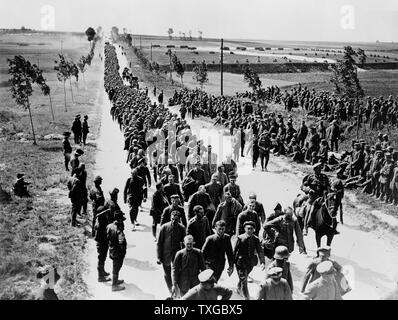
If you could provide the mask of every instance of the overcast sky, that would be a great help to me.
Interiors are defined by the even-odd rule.
[[[95,28],[100,25],[107,29],[115,25],[121,30],[125,28],[135,34],[167,35],[168,28],[172,27],[178,37],[179,31],[185,32],[192,31],[192,36],[197,36],[200,29],[205,37],[245,39],[343,41],[398,41],[398,0],[242,0],[73,0],[0,0],[0,28],[18,28],[22,26],[39,30],[46,26],[51,26],[51,19],[46,18],[45,13],[40,13],[44,5],[54,6],[54,30],[65,31],[84,31],[90,26]]]

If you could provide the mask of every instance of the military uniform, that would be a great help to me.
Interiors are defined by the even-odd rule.
[[[225,267],[225,254],[228,260],[229,266],[233,266],[234,260],[232,247],[231,243],[231,239],[229,235],[224,233],[222,237],[216,234],[207,237],[205,242],[202,248],[202,252],[204,257],[205,263],[207,268],[214,270],[214,276],[217,282],[221,276],[222,273]]]
[[[144,188],[145,184],[143,179],[137,175],[136,176],[128,178],[124,189],[124,202],[129,204],[129,209],[130,207],[129,213],[131,222],[134,226],[137,219],[139,207],[141,204],[144,197]]]
[[[92,202],[93,217],[92,220],[92,230],[94,230],[94,227],[97,214],[97,209],[105,204],[105,199],[104,194],[101,187],[99,185],[95,185],[93,189],[91,189],[89,197]]]
[[[232,199],[231,203],[227,203],[227,201],[222,202],[218,207],[215,214],[212,224],[212,227],[214,227],[216,222],[220,220],[225,220],[226,224],[225,232],[231,236],[235,234],[236,224],[237,218],[239,214],[242,210],[242,207],[238,201],[232,198]]]
[[[234,234],[238,235],[242,234],[245,232],[243,226],[246,221],[253,221],[255,224],[255,229],[254,233],[257,237],[259,234],[259,232],[261,228],[261,223],[259,218],[256,212],[248,209],[239,214],[237,218],[236,229],[236,233]]]
[[[119,272],[123,264],[124,256],[125,258],[127,248],[127,244],[123,230],[123,226],[119,225],[124,223],[119,221],[115,221],[108,225],[106,229],[107,236],[109,245],[109,257],[113,260],[112,283],[113,288],[120,284],[119,277]]]
[[[181,299],[182,300],[218,300],[218,297],[221,296],[221,300],[229,300],[232,294],[232,290],[229,289],[224,287],[218,286],[214,286],[214,287],[210,289],[206,289],[200,284],[190,289]]]
[[[259,292],[257,296],[257,300],[293,300],[292,297],[292,293],[290,288],[289,285],[286,280],[282,278],[283,279],[280,279],[278,283],[274,283],[271,279],[267,279],[260,284],[260,288]]]
[[[200,249],[201,249],[207,237],[211,235],[212,233],[210,227],[209,222],[206,216],[204,216],[200,219],[199,220],[197,216],[194,216],[193,218],[189,220],[187,228],[187,234],[193,236],[195,242],[194,247]]]
[[[175,206],[171,204],[163,210],[160,221],[160,225],[163,225],[171,220],[171,215],[172,211],[178,211],[180,214],[181,223],[186,227],[187,225],[187,219],[186,219],[184,207],[180,206]]]

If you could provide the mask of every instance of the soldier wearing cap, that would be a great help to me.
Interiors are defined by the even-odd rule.
[[[139,208],[143,200],[146,201],[145,195],[144,191],[145,183],[142,178],[138,175],[138,171],[136,168],[131,171],[131,177],[128,178],[126,182],[123,195],[124,197],[124,203],[128,203],[129,207],[129,212],[131,224],[133,225],[133,231],[135,230],[135,226],[138,225],[137,220]]]
[[[188,205],[188,220],[192,219],[194,215],[194,214],[193,210],[196,205],[200,205],[205,211],[205,215],[207,216],[207,211],[209,210],[207,209],[211,207],[211,199],[208,193],[206,193],[206,190],[204,185],[200,185],[198,191],[196,192],[190,197]]]
[[[308,204],[310,204],[310,208],[307,212],[306,216],[304,220],[304,235],[306,235],[308,231],[308,226],[311,224],[312,216],[318,206],[320,201],[324,195],[328,193],[330,189],[330,183],[329,179],[326,175],[322,173],[322,163],[318,163],[313,166],[314,173],[308,175],[304,177],[301,188],[302,191],[309,195]]]
[[[330,258],[331,252],[331,246],[322,246],[317,249],[317,257],[313,258],[313,259],[308,266],[306,272],[304,276],[302,285],[301,292],[305,292],[306,287],[321,276],[317,270],[317,266],[324,261],[328,261],[332,262],[335,274],[341,273],[342,269],[342,266],[334,260]]]
[[[382,155],[383,155],[381,150],[377,150],[372,160],[370,168],[370,172],[372,176],[372,196],[376,197],[377,199],[380,195],[380,180],[379,182],[380,175],[380,171],[383,166],[383,159]]]
[[[254,210],[257,214],[260,219],[261,223],[264,223],[266,219],[266,217],[263,205],[261,202],[257,201],[257,197],[256,193],[252,192],[250,192],[249,195],[249,205],[251,202],[254,206]],[[243,206],[243,210],[247,210],[248,208],[248,204],[245,204],[244,208]]]
[[[184,238],[186,234],[185,228],[180,222],[180,213],[176,210],[172,210],[170,216],[170,221],[166,223],[161,226],[157,241],[157,264],[162,264],[164,272],[164,278],[169,291],[172,295],[172,278],[171,274],[172,266],[176,253],[181,249]]]
[[[256,255],[257,254],[260,260],[262,270],[266,269],[265,268],[265,260],[263,251],[261,247],[260,241],[257,236],[254,235],[255,228],[255,224],[251,221],[246,221],[244,224],[245,233],[238,236],[234,249],[234,259],[239,278],[237,290],[238,294],[242,294],[246,300],[249,300],[250,298],[247,285],[247,279],[254,266],[258,265],[258,259]]]
[[[294,288],[293,283],[292,277],[290,269],[290,264],[288,261],[290,254],[288,248],[285,246],[281,245],[276,247],[272,262],[268,265],[267,269],[269,270],[275,267],[283,268],[282,269],[282,278],[286,280],[288,284],[291,291],[292,293]]]
[[[80,144],[81,142],[82,129],[82,125],[80,119],[80,115],[76,115],[72,125],[71,130],[73,132],[74,136],[74,140],[75,144]]]
[[[195,183],[193,190],[192,189],[193,193],[197,191],[200,185],[205,185],[206,183],[205,178],[205,174],[203,169],[201,169],[201,165],[200,161],[197,161],[194,168],[193,168],[188,172],[187,177],[190,177]]]
[[[83,144],[86,145],[86,142],[87,136],[89,132],[89,128],[90,128],[87,121],[88,120],[88,116],[86,115],[85,114],[82,126],[82,136]]]
[[[254,234],[258,237],[260,229],[261,229],[261,223],[257,213],[255,210],[255,205],[252,201],[250,204],[249,202],[247,209],[241,212],[237,217],[236,230],[235,235],[239,235],[244,233],[244,230],[243,226],[246,221],[251,221],[255,223],[255,229]]]
[[[92,208],[93,212],[92,219],[92,231],[94,237],[94,228],[96,216],[98,211],[98,207],[103,206],[105,203],[105,199],[103,191],[101,187],[102,181],[102,177],[98,175],[94,179],[94,187],[90,190],[89,197],[92,202]]]
[[[221,296],[221,300],[229,300],[232,294],[232,290],[221,286],[215,286],[216,280],[214,276],[214,271],[210,269],[206,269],[199,274],[198,277],[200,284],[190,289],[181,299],[184,300],[220,300],[217,298]]]
[[[292,296],[292,292],[289,285],[287,281],[282,277],[283,269],[279,267],[273,267],[268,270],[267,274],[267,278],[260,284],[260,288],[257,296],[257,300],[293,300]]]
[[[195,240],[192,235],[186,235],[184,238],[184,242],[185,248],[178,251],[175,256],[172,266],[172,280],[173,284],[172,293],[173,294],[180,297],[184,296],[190,289],[199,284],[198,276],[200,272],[206,270],[205,266],[203,256],[200,250],[194,247]]]
[[[126,239],[124,233],[124,222],[125,218],[123,212],[117,210],[114,217],[115,220],[106,227],[106,232],[109,245],[109,257],[113,260],[112,281],[112,291],[120,291],[125,289],[125,287],[120,285],[125,282],[119,278],[119,272],[122,267],[127,248],[127,244]]]
[[[241,194],[240,186],[236,184],[237,175],[234,173],[230,173],[229,177],[230,181],[225,187],[224,185],[224,191],[223,189],[224,194],[227,192],[229,192],[232,196],[235,199],[240,203],[242,207],[244,206],[244,202],[242,197]]]
[[[184,207],[180,205],[180,197],[176,194],[175,194],[170,197],[171,199],[171,204],[163,210],[163,212],[160,220],[160,224],[161,226],[170,221],[171,221],[171,213],[176,210],[179,214],[181,221],[185,228],[187,225],[187,221],[185,213]]]
[[[385,161],[384,165],[381,169],[380,172],[380,176],[379,180],[380,184],[380,195],[379,200],[384,201],[385,201],[387,204],[390,198],[390,183],[392,179],[394,171],[394,164],[392,160],[392,157],[390,153],[386,153],[385,156]]]
[[[164,191],[167,197],[169,202],[171,202],[171,196],[176,194],[179,196],[180,204],[183,204],[184,202],[184,198],[182,194],[180,185],[177,183],[175,183],[175,179],[173,174],[169,174],[171,175],[168,175],[168,182],[164,187]]]
[[[211,176],[211,182],[205,185],[205,189],[207,194],[209,194],[211,201],[211,208],[208,209],[208,216],[210,223],[213,220],[216,209],[221,202],[222,201],[223,193],[223,188],[221,184],[218,180],[217,174],[216,173]]]
[[[365,158],[365,156],[360,143],[355,143],[354,145],[355,149],[353,152],[352,156],[351,167],[351,177],[358,176],[361,172],[364,166]]]
[[[335,279],[333,263],[330,261],[323,261],[316,266],[316,271],[320,274],[320,278],[317,279],[308,285],[303,294],[305,300],[343,300],[337,283]]]
[[[116,214],[120,212],[123,216],[124,214],[121,210],[118,204],[118,198],[119,190],[118,188],[114,188],[113,190],[109,192],[110,196],[110,199],[106,201],[104,206],[105,208],[110,210],[108,215],[108,223],[112,223],[114,221],[115,217]]]
[[[79,148],[74,153],[70,161],[71,169],[71,176],[73,176],[74,172],[75,169],[79,167],[80,163],[79,157],[84,154],[84,152],[83,150]]]
[[[61,277],[57,271],[57,267],[50,265],[46,265],[41,267],[38,272],[36,276],[37,279],[41,279],[41,286],[36,295],[35,300],[59,300],[57,295],[55,291],[54,292],[54,287]]]
[[[153,219],[152,228],[152,233],[156,242],[156,234],[157,224],[159,224],[161,219],[162,214],[165,208],[169,207],[169,202],[167,198],[167,196],[164,191],[164,187],[162,183],[158,182],[156,185],[156,190],[153,195],[152,200],[151,206],[150,213]]]
[[[67,172],[68,170],[69,172],[69,163],[71,159],[72,148],[69,141],[70,133],[71,132],[64,132],[63,135],[64,136],[63,143],[63,144],[64,164]]]
[[[189,220],[187,227],[187,234],[192,235],[195,241],[195,248],[201,249],[207,237],[211,235],[212,233],[208,219],[204,214],[204,208],[200,205],[195,205],[193,209],[194,216]]]
[[[71,225],[76,227],[77,222],[76,220],[77,216],[80,212],[83,204],[83,198],[84,188],[83,184],[81,180],[82,168],[78,167],[71,171],[74,173],[67,183],[67,186],[69,190],[69,195],[68,195],[71,200],[72,207],[71,210]]]
[[[233,198],[230,192],[226,192],[224,195],[225,201],[221,202],[217,209],[214,217],[212,223],[213,228],[217,221],[221,220],[225,221],[226,225],[225,232],[231,236],[235,234],[236,228],[236,223],[238,215],[242,212],[242,206],[237,200]]]
[[[22,173],[18,173],[20,174],[17,174],[17,179],[13,187],[14,194],[17,196],[22,197],[31,197],[31,196],[27,188],[27,187],[31,183],[24,181],[24,176],[26,176]]]
[[[151,180],[150,172],[147,166],[146,158],[140,158],[142,159],[138,160],[137,174],[140,178],[141,177],[144,182],[144,188],[143,195],[144,199],[147,199],[148,197],[148,188],[151,188],[152,181]]]
[[[96,215],[95,223],[93,229],[93,235],[96,242],[97,251],[98,255],[98,263],[97,267],[98,275],[98,282],[105,282],[110,281],[109,273],[105,271],[104,267],[109,245],[107,235],[107,227],[109,219],[108,215],[110,210],[109,209],[105,209],[103,204],[96,209],[97,214]]]

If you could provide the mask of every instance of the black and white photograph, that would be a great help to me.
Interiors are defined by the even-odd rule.
[[[150,316],[178,319],[202,315],[249,315],[247,300],[398,300],[398,2],[394,0],[112,0],[0,0],[0,300],[110,300],[153,301],[144,308]],[[258,301],[254,306],[260,310],[268,304]],[[217,300],[230,300],[227,304],[213,305]]]

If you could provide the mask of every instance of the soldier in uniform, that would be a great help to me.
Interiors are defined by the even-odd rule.
[[[282,268],[282,278],[286,280],[289,286],[291,292],[293,292],[294,287],[291,273],[290,268],[290,264],[288,261],[290,253],[287,247],[282,245],[283,246],[280,246],[276,247],[275,252],[273,258],[274,260],[267,266],[268,270],[273,269],[271,268],[277,267]]]
[[[317,279],[307,286],[303,294],[305,300],[342,300],[340,290],[334,276],[334,269],[332,261],[323,261],[316,267],[316,271],[320,274],[320,278]]]
[[[169,290],[170,294],[172,294],[172,277],[171,273],[172,267],[172,263],[174,260],[176,253],[181,249],[184,238],[186,234],[184,226],[180,224],[180,216],[179,211],[175,210],[171,212],[171,220],[163,225],[160,229],[157,242],[157,264],[162,264],[164,275],[165,281]]]
[[[265,260],[263,251],[261,247],[260,240],[253,234],[255,230],[255,224],[251,221],[247,221],[244,223],[245,233],[237,237],[237,241],[234,248],[234,259],[239,278],[237,290],[238,294],[243,294],[246,300],[249,300],[250,298],[247,285],[247,279],[254,266],[256,266],[258,262],[256,254],[260,257],[261,269],[264,270],[265,268]]]
[[[203,256],[199,249],[194,248],[194,239],[192,235],[188,235],[184,237],[184,242],[185,248],[177,252],[174,259],[172,267],[172,278],[173,284],[172,293],[176,296],[181,297],[185,295],[190,289],[199,284],[198,276],[200,272],[206,270],[205,266]]]
[[[108,219],[107,215],[110,210],[108,209],[105,210],[104,206],[100,206],[95,209],[97,213],[93,232],[96,243],[97,250],[98,256],[98,263],[97,267],[98,275],[98,282],[106,282],[112,280],[108,277],[109,273],[105,271],[104,267],[109,245],[108,243],[107,232]]]
[[[171,196],[176,194],[178,195],[180,200],[180,204],[182,204],[184,203],[184,199],[182,194],[180,185],[176,183],[175,184],[175,180],[174,175],[170,174],[168,177],[168,181],[169,183],[164,186],[164,190],[165,194],[166,195],[169,202],[171,202]]]
[[[110,209],[109,214],[107,214],[108,219],[108,223],[112,223],[114,221],[116,213],[121,212],[122,212],[117,202],[118,200],[118,196],[119,190],[118,188],[114,188],[113,190],[109,192],[110,195],[110,199],[106,201],[104,206],[106,210],[107,209]]]
[[[13,187],[14,194],[17,196],[22,197],[31,197],[27,188],[27,187],[31,183],[24,181],[24,175],[23,173],[19,173],[18,175],[17,173],[17,179]]]
[[[81,149],[77,149],[74,153],[70,161],[71,169],[71,176],[73,176],[74,172],[75,169],[79,167],[80,161],[79,162],[79,157],[84,154],[84,151]]]
[[[214,270],[214,276],[217,283],[224,269],[225,265],[225,256],[227,256],[229,266],[228,269],[228,276],[231,276],[234,268],[234,260],[230,236],[225,233],[225,229],[226,225],[225,221],[219,220],[215,225],[215,234],[208,236],[202,248],[202,252],[205,260],[205,264],[207,268]]]
[[[204,216],[204,208],[200,205],[196,205],[193,209],[193,213],[195,214],[193,218],[189,220],[187,228],[187,234],[193,236],[195,243],[195,248],[201,249],[207,237],[211,235],[212,233],[209,222],[206,216]]]
[[[199,274],[198,277],[200,284],[190,289],[180,300],[220,300],[217,298],[221,296],[221,300],[229,300],[232,294],[232,290],[224,287],[219,286],[215,286],[216,280],[214,275],[214,271],[210,269],[206,269]]]
[[[234,173],[230,173],[229,177],[230,181],[224,188],[224,194],[227,192],[229,192],[232,196],[235,199],[240,203],[242,207],[244,206],[244,202],[242,197],[241,195],[241,191],[239,185],[236,184],[237,175]]]
[[[105,202],[105,199],[104,194],[101,187],[102,181],[102,177],[98,175],[94,179],[94,187],[90,191],[89,197],[92,202],[92,209],[93,213],[92,218],[92,234],[94,237],[94,227],[96,218],[98,211],[99,206],[104,206]]]
[[[238,215],[242,212],[242,207],[238,201],[233,198],[230,192],[224,193],[225,201],[220,204],[217,209],[212,223],[212,227],[214,227],[217,221],[222,220],[226,222],[226,228],[225,232],[231,236],[234,235],[236,227],[236,223]]]
[[[80,115],[76,115],[72,125],[71,130],[73,132],[74,136],[74,140],[75,144],[80,144],[81,140],[82,129],[82,125],[80,119]]]
[[[78,213],[79,215],[83,204],[83,188],[82,183],[80,179],[81,170],[79,167],[74,170],[73,169],[74,173],[73,175],[69,180],[67,185],[69,190],[69,197],[71,200],[72,205],[71,212],[71,224],[72,226],[76,226],[76,220]]]
[[[262,170],[263,171],[267,171],[268,161],[269,163],[269,157],[271,145],[271,141],[268,134],[264,131],[260,136],[258,143],[260,159]],[[265,159],[265,164],[264,162]]]
[[[89,128],[90,128],[87,121],[88,120],[88,116],[86,115],[85,114],[82,126],[82,132],[83,144],[86,145],[86,142],[87,136],[89,132]]]
[[[222,200],[223,192],[223,188],[221,184],[218,180],[216,174],[211,175],[211,182],[205,185],[205,189],[211,200],[211,206],[207,211],[207,216],[210,222],[214,221],[213,220],[216,209],[221,202]]]
[[[147,201],[144,197],[144,188],[145,184],[142,178],[138,175],[138,171],[136,168],[132,170],[131,175],[127,180],[124,190],[124,203],[128,203],[130,209],[129,212],[131,223],[133,226],[133,231],[135,230],[135,226],[138,225],[137,219],[139,208],[143,200]]]
[[[193,219],[194,214],[193,210],[195,206],[200,205],[205,211],[206,216],[208,208],[211,206],[211,199],[208,193],[206,193],[206,190],[204,185],[200,185],[198,191],[196,192],[190,197],[188,207],[188,219],[189,221],[192,217]]]
[[[161,214],[160,224],[161,226],[170,221],[171,221],[171,213],[174,211],[180,212],[179,213],[181,221],[185,228],[187,225],[187,220],[185,215],[185,211],[183,206],[180,206],[180,202],[179,197],[177,194],[175,194],[171,196],[171,205],[170,205],[164,209],[162,215]]]
[[[380,172],[380,176],[379,180],[380,184],[380,196],[379,200],[381,201],[385,201],[387,203],[390,196],[390,182],[393,176],[394,168],[394,164],[390,153],[386,153],[385,156],[385,161],[384,165],[381,169]]]
[[[371,163],[370,172],[372,176],[372,196],[378,198],[380,195],[380,184],[379,180],[380,176],[380,171],[383,166],[382,150],[377,150]]]
[[[205,174],[203,169],[201,169],[201,165],[200,161],[197,161],[194,168],[192,169],[188,172],[187,177],[189,177],[195,181],[195,187],[192,192],[196,192],[198,189],[200,185],[205,185],[206,183],[205,178]]]
[[[152,202],[150,211],[150,215],[151,215],[153,220],[152,227],[152,233],[156,242],[156,236],[157,224],[159,224],[161,219],[161,216],[165,208],[169,207],[169,202],[164,191],[164,187],[162,183],[160,182],[156,184],[156,190],[153,195],[152,200]]]
[[[150,172],[147,166],[146,165],[146,159],[144,158],[142,158],[138,161],[137,174],[140,178],[141,177],[144,182],[144,186],[145,186],[143,193],[143,198],[146,199],[148,198],[148,188],[152,187],[151,186],[151,179]]]
[[[268,270],[267,274],[267,278],[260,285],[260,289],[257,295],[257,300],[293,300],[291,290],[289,285],[287,281],[282,277],[283,269],[279,267],[273,267]]]
[[[223,165],[219,165],[217,168],[218,171],[215,174],[219,183],[221,184],[221,185],[223,189],[225,185],[228,184],[228,178],[224,171],[224,167]]]
[[[261,228],[261,223],[259,218],[255,210],[255,206],[254,203],[248,203],[248,208],[240,213],[237,218],[236,229],[236,235],[240,235],[244,233],[245,232],[243,226],[246,221],[251,221],[255,223],[255,230],[254,234],[258,237],[259,232]]]
[[[126,220],[123,213],[120,211],[115,212],[114,221],[108,225],[106,231],[109,244],[109,257],[113,260],[112,281],[112,291],[120,291],[125,289],[125,287],[120,285],[125,282],[119,278],[119,272],[122,267],[127,248],[127,244],[126,239],[124,233],[124,220]]]
[[[64,164],[67,172],[68,170],[69,172],[69,163],[71,159],[72,148],[69,141],[70,133],[71,132],[64,132],[63,134],[64,138],[63,143]]]
[[[308,203],[311,205],[305,217],[304,222],[304,226],[303,235],[308,235],[308,226],[310,225],[313,215],[317,209],[320,202],[324,195],[328,193],[330,189],[330,183],[329,179],[326,175],[321,172],[322,164],[318,163],[313,166],[314,173],[304,177],[303,182],[301,188],[302,191],[309,195]]]
[[[257,201],[257,196],[254,192],[250,192],[252,193],[249,193],[249,204],[252,203],[254,204],[254,210],[257,214],[260,219],[262,224],[265,222],[266,218],[266,217],[263,205],[261,202]],[[248,208],[248,204],[246,204],[243,208],[243,210],[247,210]]]

